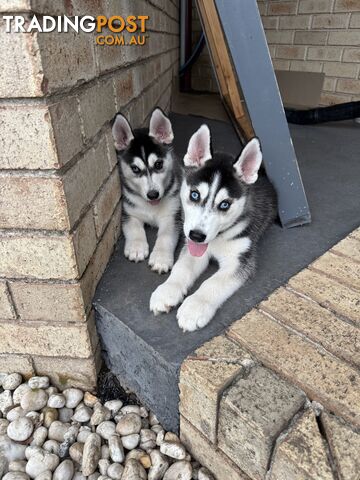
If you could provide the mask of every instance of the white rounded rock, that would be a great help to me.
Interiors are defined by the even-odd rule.
[[[33,376],[35,377],[31,377],[28,381],[28,384],[31,389],[47,389],[49,386],[49,378],[46,376]]]
[[[151,466],[148,473],[148,480],[161,480],[169,467],[169,462],[167,458],[158,450],[153,450],[150,454],[151,462]]]
[[[50,395],[48,399],[47,405],[52,408],[59,409],[63,408],[65,405],[66,400],[64,395],[60,393],[55,393],[51,395]]]
[[[35,480],[52,480],[52,472],[49,470],[48,470],[44,472],[37,476],[36,476]]]
[[[152,426],[156,425],[160,423],[156,416],[153,412],[150,411],[149,414],[149,422],[151,426]]]
[[[12,472],[21,472],[25,473],[26,461],[24,460],[15,460],[17,461],[13,461],[9,462],[8,470]]]
[[[32,411],[38,411],[45,407],[47,403],[48,397],[47,393],[43,390],[40,389],[36,390],[29,390],[25,392],[21,399],[20,404],[23,409],[27,412]]]
[[[121,480],[124,469],[124,467],[119,463],[112,463],[108,468],[107,472],[107,476],[111,478],[113,480]]]
[[[31,412],[27,412],[25,416],[31,420],[35,427],[39,426],[41,423],[41,416],[40,412],[30,411]]]
[[[141,423],[141,416],[136,413],[127,413],[120,419],[116,427],[116,432],[122,436],[126,436],[139,433],[141,429],[142,424]]]
[[[140,448],[146,451],[154,449],[156,446],[156,433],[149,429],[142,429],[140,432]]]
[[[66,400],[65,406],[68,408],[74,408],[82,401],[84,394],[80,389],[74,388],[69,388],[63,391],[63,395],[65,396]]]
[[[23,416],[25,416],[25,411],[19,406],[17,406],[8,411],[6,417],[9,422],[11,422]]]
[[[84,406],[78,409],[77,409],[73,415],[72,420],[73,420],[80,423],[85,423],[89,421],[92,415],[92,410],[88,407]]]
[[[113,434],[113,435],[109,436],[108,441],[110,457],[111,458],[113,462],[122,463],[124,459],[124,451],[122,441],[119,435]]]
[[[171,465],[164,475],[163,480],[191,480],[192,476],[192,467],[190,463],[190,462],[182,460],[183,461],[177,461]]]
[[[110,420],[111,416],[111,414],[110,410],[103,406],[99,403],[98,403],[94,406],[94,410],[90,420],[90,424],[94,426],[98,425],[104,421],[106,421]]]
[[[35,431],[33,435],[33,439],[31,443],[31,445],[42,447],[47,438],[48,432],[47,428],[43,426],[39,426]]]
[[[58,410],[58,420],[64,423],[70,422],[74,413],[74,411],[75,410],[64,407]]]
[[[45,451],[41,451],[35,453],[30,457],[26,466],[26,473],[31,477],[29,478],[35,479],[37,476],[46,471],[49,470],[53,472],[59,464],[59,459],[56,455],[49,453]]]
[[[69,428],[69,424],[64,424],[59,421],[55,421],[53,422],[52,422],[49,428],[48,434],[48,438],[52,440],[55,440],[60,443],[64,441],[64,436],[67,431]]]
[[[111,400],[104,403],[105,408],[106,408],[111,411],[112,416],[115,416],[123,406],[123,402],[120,400]]]
[[[21,401],[21,399],[26,392],[30,390],[30,388],[27,383],[25,383],[20,385],[14,390],[13,395],[13,399],[14,405],[19,405]]]
[[[25,473],[21,472],[9,472],[3,476],[2,479],[3,480],[30,480],[29,476]]]
[[[13,441],[5,434],[0,436],[0,450],[1,454],[0,458],[2,456],[6,458],[8,462],[16,460],[24,460],[25,458],[26,445],[22,445],[17,443]]]
[[[34,446],[30,445],[31,446],[26,447],[25,453],[26,459],[28,459],[33,455],[42,451],[41,447]]]
[[[12,409],[14,405],[12,396],[12,392],[9,390],[4,390],[0,395],[0,410],[3,415],[5,415]]]
[[[93,433],[88,436],[84,445],[82,464],[82,472],[86,477],[94,473],[97,467],[98,463],[100,459],[101,451],[101,438],[97,433]]]
[[[4,378],[2,382],[2,386],[4,390],[10,390],[12,391],[19,387],[19,386],[22,382],[22,376],[18,373],[13,373],[8,375]]]
[[[92,475],[88,477],[86,477],[80,472],[75,472],[75,473],[72,480],[90,480],[92,479]],[[100,475],[100,473],[97,473],[97,476],[94,476],[93,479],[96,480]]]
[[[126,405],[121,408],[121,413],[123,413],[125,415],[130,413],[134,413],[140,416],[140,407],[137,405]]]
[[[85,443],[86,440],[88,436],[92,433],[90,428],[88,427],[80,427],[80,429],[77,437],[77,441],[81,443]]]
[[[110,457],[110,453],[109,446],[107,444],[103,444],[101,448],[101,459],[109,459]]]
[[[108,440],[109,437],[115,433],[116,426],[114,422],[110,421],[104,421],[97,426],[96,431],[103,439]]]
[[[9,438],[15,441],[22,442],[28,439],[31,435],[33,431],[34,427],[33,423],[29,418],[25,417],[21,417],[9,424],[7,431]]]
[[[100,459],[98,464],[98,468],[99,470],[101,475],[106,475],[107,473],[108,468],[110,465],[110,463],[108,459]]]
[[[79,464],[81,464],[83,455],[84,444],[79,442],[75,442],[70,446],[69,451],[70,458],[75,462]]]
[[[129,435],[120,437],[124,448],[131,450],[135,448],[139,445],[140,439],[140,435],[138,434],[133,434]]]
[[[73,462],[69,459],[65,459],[67,460],[64,460],[58,465],[53,474],[52,480],[72,480],[74,473],[74,466]]]
[[[45,441],[42,447],[44,450],[50,453],[57,455],[59,454],[60,444],[55,440],[48,440],[46,441]]]
[[[147,475],[145,470],[142,465],[138,461],[134,459],[131,459],[126,462],[124,471],[121,480],[147,480]]]
[[[181,444],[177,442],[167,442],[165,441],[161,443],[160,448],[160,452],[168,456],[177,460],[181,460],[185,459],[186,455],[186,451],[184,446]]]

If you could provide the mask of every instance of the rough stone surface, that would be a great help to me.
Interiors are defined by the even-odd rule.
[[[301,417],[290,430],[288,434],[280,441],[276,449],[273,462],[270,478],[272,480],[287,480],[295,478],[300,478],[304,480],[333,480],[333,474],[328,459],[324,441],[319,431],[314,414],[310,409],[301,416]]]
[[[335,417],[324,412],[321,415],[321,421],[325,431],[326,436],[339,476],[340,480],[357,480],[360,470],[360,458],[359,454],[360,450],[360,434],[351,429],[351,427],[345,424]]]
[[[229,331],[230,336],[252,352],[260,361],[302,388],[312,400],[318,401],[331,411],[357,425],[360,425],[360,399],[358,393],[358,386],[360,382],[358,371],[335,357],[319,350],[303,338],[286,329],[258,311],[254,310],[232,325]]]
[[[263,367],[253,367],[248,375],[237,378],[224,394],[220,402],[218,434],[218,446],[226,454],[245,472],[251,477],[258,478],[263,478],[267,469],[274,441],[302,406],[305,400],[304,394],[300,390],[284,381]]]
[[[276,291],[265,301],[260,304],[259,308],[263,310],[282,322],[321,345],[336,356],[343,359],[356,366],[360,366],[360,353],[357,347],[360,341],[360,334],[359,329],[350,324],[343,321],[331,312],[318,304],[293,293],[293,292],[281,288]]]
[[[310,268],[313,270],[319,271],[329,276],[335,280],[359,291],[360,291],[360,278],[358,273],[359,271],[360,265],[348,258],[344,262],[344,258],[329,251],[323,255],[317,260],[311,264]]]
[[[10,298],[8,288],[5,282],[1,281],[0,284],[0,318],[5,319],[15,319],[16,315],[12,304]]]

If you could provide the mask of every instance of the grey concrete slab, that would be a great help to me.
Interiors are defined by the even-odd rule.
[[[192,333],[182,333],[177,326],[175,312],[155,317],[149,312],[148,305],[151,293],[166,277],[151,272],[146,263],[134,264],[126,260],[123,255],[123,244],[121,239],[99,285],[94,300],[97,313],[97,323],[108,364],[124,384],[134,389],[140,398],[154,409],[166,427],[176,430],[178,416],[177,405],[178,399],[177,380],[178,370],[185,357],[206,341],[222,332],[234,321],[242,316],[278,287],[341,239],[360,224],[360,127],[351,121],[317,126],[290,126],[291,132],[312,214],[313,222],[308,225],[291,229],[282,229],[279,224],[272,225],[260,244],[257,275],[226,302],[209,325],[202,330]],[[212,131],[215,150],[237,154],[241,147],[232,126],[226,123],[192,116],[172,115],[176,141],[175,145],[180,157],[184,154],[189,137],[204,122],[208,123]],[[215,267],[204,274],[208,276]],[[150,237],[152,243],[154,239],[153,233]]]

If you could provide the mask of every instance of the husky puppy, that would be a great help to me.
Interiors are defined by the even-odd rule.
[[[168,311],[182,302],[177,312],[178,325],[184,331],[193,331],[207,325],[217,310],[255,271],[256,248],[259,238],[276,216],[276,194],[265,177],[255,184],[262,159],[262,155],[258,139],[254,138],[247,144],[237,159],[225,154],[211,154],[210,131],[206,125],[202,125],[198,131],[191,137],[184,160],[186,170],[180,193],[184,219],[183,229],[186,239],[185,245],[168,279],[153,292],[150,301],[150,310],[155,314]],[[215,259],[219,266],[218,271],[202,283],[197,291],[182,301],[196,280],[206,269],[211,259]]]
[[[151,115],[149,129],[138,129],[133,131],[125,117],[118,113],[113,124],[112,131],[119,162],[122,183],[123,207],[122,227],[125,239],[124,255],[130,260],[136,262],[142,261],[149,256],[149,248],[144,227],[147,224],[158,228],[157,239],[149,259],[150,268],[159,273],[164,273],[170,270],[174,261],[174,252],[178,239],[178,230],[176,224],[176,215],[180,208],[179,189],[180,185],[178,171],[171,144],[174,137],[170,119],[157,107]]]

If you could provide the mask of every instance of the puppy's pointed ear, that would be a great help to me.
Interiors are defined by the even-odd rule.
[[[158,142],[166,144],[170,144],[173,140],[174,136],[171,123],[168,117],[164,114],[160,108],[156,108],[153,112],[151,116],[149,128],[149,135],[155,138]]]
[[[204,165],[206,161],[212,158],[211,151],[211,139],[209,127],[204,123],[192,136],[190,139],[186,155],[184,157],[184,165],[190,167],[200,167]]]
[[[132,131],[130,125],[126,119],[122,114],[117,114],[114,123],[112,127],[112,133],[114,140],[115,148],[120,151],[126,149],[129,145],[134,136]]]
[[[262,160],[262,154],[259,140],[256,138],[254,138],[247,143],[237,161],[233,165],[235,169],[237,174],[240,178],[243,181],[247,184],[251,184],[255,183],[258,177],[258,171],[260,167]]]

